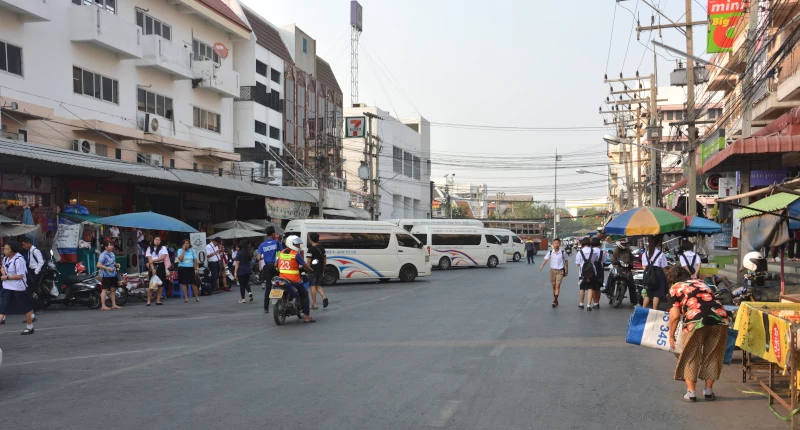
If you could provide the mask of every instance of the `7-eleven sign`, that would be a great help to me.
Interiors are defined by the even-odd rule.
[[[349,117],[345,119],[346,125],[346,137],[365,137],[366,134],[365,129],[366,122],[365,117]]]

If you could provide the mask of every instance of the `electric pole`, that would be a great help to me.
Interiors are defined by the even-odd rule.
[[[557,148],[555,154],[555,163],[554,186],[554,197],[553,220],[554,225],[553,232],[553,240],[557,239],[557,226],[558,222],[557,203],[557,177],[558,161],[560,161],[562,157],[557,154]]]
[[[654,148],[661,136],[661,131],[659,128],[655,139],[653,134],[660,125],[658,120],[657,95],[658,91],[657,86],[657,59],[655,49],[653,53],[654,63],[654,67],[653,72],[650,76],[650,92],[649,115],[649,123],[648,138],[652,147]],[[655,149],[651,149],[650,154],[651,161],[650,164],[651,192],[651,207],[659,207],[660,200],[661,182],[658,170],[658,165],[661,158]]]
[[[379,156],[380,148],[380,138],[372,134],[372,127],[373,119],[378,120],[383,119],[377,115],[370,112],[362,112],[367,118],[367,134],[365,137],[365,154],[368,161],[369,177],[368,181],[370,197],[370,206],[371,220],[375,221],[379,219],[380,215],[380,193],[378,189],[380,182]],[[374,144],[373,140],[378,142]]]
[[[695,82],[693,52],[693,36],[692,15],[692,0],[685,0],[686,14],[686,19],[687,23],[686,28],[687,57],[686,62],[687,86],[688,145],[689,150],[688,157],[688,178],[687,182],[688,192],[686,214],[688,216],[697,216],[696,209],[697,173],[695,143],[696,135],[696,125],[694,87]]]

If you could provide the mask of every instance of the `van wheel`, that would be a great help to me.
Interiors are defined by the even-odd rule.
[[[490,256],[488,261],[487,263],[487,267],[492,268],[494,268],[498,266],[499,262],[498,258],[495,256]]]
[[[439,262],[438,266],[440,270],[448,270],[451,266],[451,262],[449,258],[447,257],[442,257]]]
[[[328,266],[323,270],[322,282],[323,286],[330,286],[335,285],[339,278],[339,273],[338,269],[334,266]]]
[[[413,282],[418,274],[416,269],[412,264],[407,264],[401,268],[400,272],[399,277],[402,282]]]
[[[513,256],[513,262],[519,262],[521,259],[521,254],[519,252],[515,252]]]

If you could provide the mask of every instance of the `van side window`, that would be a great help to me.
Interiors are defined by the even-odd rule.
[[[432,234],[432,245],[440,245],[475,246],[480,245],[482,239],[480,234]]]
[[[514,243],[522,244],[522,240],[517,236],[513,236],[512,238]]]
[[[504,244],[509,242],[509,236],[496,235],[496,236],[500,241],[500,242]]]
[[[319,243],[324,247],[328,249],[387,249],[389,245],[391,234],[375,233],[352,233],[330,232],[319,232],[320,239]]]
[[[413,236],[417,238],[423,245],[427,245],[427,234],[414,234]]]
[[[412,236],[408,234],[397,233],[396,235],[398,243],[398,245],[402,247],[413,248],[421,249],[423,245]]]
[[[499,238],[493,235],[489,234],[488,234],[486,235],[485,235],[487,243],[494,244],[502,244],[502,243]]]

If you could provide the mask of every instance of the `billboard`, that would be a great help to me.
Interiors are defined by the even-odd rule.
[[[350,22],[351,26],[355,28],[356,30],[361,31],[363,30],[363,15],[362,6],[355,0],[351,0]]]
[[[366,137],[366,122],[365,117],[349,117],[345,119],[346,125],[346,137],[350,138],[353,137]]]
[[[740,0],[708,0],[708,9],[709,19],[707,45],[707,53],[714,53],[731,52],[736,35],[736,26],[741,18],[744,5],[744,1]]]

